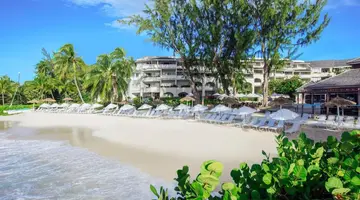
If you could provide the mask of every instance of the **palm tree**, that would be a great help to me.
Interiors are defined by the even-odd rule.
[[[76,53],[72,44],[66,44],[60,48],[59,52],[55,53],[55,71],[56,73],[62,81],[72,76],[80,98],[83,103],[85,103],[84,102],[78,83],[77,76],[84,68],[86,66],[83,60]]]
[[[58,84],[59,84],[57,79],[51,77],[44,74],[40,74],[31,82],[33,90],[38,92],[40,99],[42,99],[47,95],[52,95],[50,96],[54,99],[53,91],[55,90]]]
[[[5,95],[7,94],[11,95],[12,92],[14,88],[14,84],[8,76],[4,76],[0,77],[0,91],[2,98],[2,105],[6,104],[5,103]]]
[[[85,83],[85,87],[91,92],[91,97],[94,99],[98,97],[104,100],[109,100],[112,102],[119,101],[119,95],[124,96],[128,88],[128,84],[133,71],[134,62],[132,58],[129,59],[125,57],[126,54],[123,48],[117,48],[110,54],[105,54],[98,56],[96,64],[92,67],[86,77]]]

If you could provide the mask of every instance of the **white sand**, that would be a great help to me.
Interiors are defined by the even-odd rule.
[[[148,119],[137,119],[125,117],[121,117],[94,115],[66,114],[45,113],[26,113],[22,115],[0,118],[0,120],[20,121],[20,126],[39,128],[64,127],[84,127],[93,129],[95,136],[114,142],[148,151],[171,155],[205,160],[212,159],[220,160],[224,162],[243,161],[258,162],[264,159],[260,152],[264,150],[272,155],[276,154],[276,144],[274,140],[275,134],[270,132],[261,132],[253,130],[246,130],[239,128],[228,126],[199,123],[194,121],[176,120]]]
[[[222,177],[223,181],[228,181],[230,172],[234,168],[238,168],[241,162],[247,162],[251,164],[260,162],[265,157],[260,153],[263,149],[272,156],[276,155],[275,133],[264,132],[248,129],[244,129],[228,126],[201,123],[193,121],[150,119],[138,119],[123,117],[92,115],[41,113],[26,113],[21,115],[0,117],[0,121],[16,121],[20,122],[19,126],[37,128],[42,128],[47,134],[39,134],[32,139],[61,140],[67,140],[73,145],[88,149],[102,155],[136,167],[145,172],[157,177],[170,181],[176,176],[176,170],[185,165],[190,166],[190,173],[193,178],[198,174],[200,165],[204,161],[212,159],[220,161],[225,165],[224,172]],[[309,137],[315,140],[326,140],[328,135],[340,136],[340,131],[327,131],[320,129],[308,128],[304,127],[302,131],[306,132]],[[72,132],[78,128],[88,128],[93,130],[86,134],[76,134]],[[295,139],[299,134],[289,135],[289,139]]]

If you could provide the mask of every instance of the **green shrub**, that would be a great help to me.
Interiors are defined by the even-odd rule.
[[[276,138],[278,146],[278,156],[271,159],[264,151],[262,152],[265,157],[261,164],[255,164],[250,167],[246,163],[242,163],[238,169],[232,169],[231,176],[234,182],[222,183],[221,190],[216,196],[214,190],[219,184],[219,178],[222,172],[223,167],[221,163],[214,161],[207,161],[201,167],[200,173],[195,180],[191,180],[188,173],[189,169],[186,165],[181,169],[177,171],[177,185],[175,189],[177,193],[177,197],[169,197],[168,190],[161,187],[159,192],[152,186],[150,186],[151,191],[156,195],[159,200],[179,200],[190,199],[194,200],[213,199],[234,200],[238,199],[242,200],[253,199],[277,199],[284,200],[293,199],[297,200],[308,199],[346,199],[353,200],[360,199],[360,131],[353,131],[349,132],[344,132],[339,142],[335,137],[329,136],[326,142],[315,142],[302,133],[297,140],[290,141],[287,137],[280,135]]]
[[[0,115],[7,115],[7,113],[4,113],[4,111],[11,110],[25,109],[26,108],[30,109],[34,106],[32,105],[14,105],[11,107],[8,105],[3,105],[5,106],[0,106]]]

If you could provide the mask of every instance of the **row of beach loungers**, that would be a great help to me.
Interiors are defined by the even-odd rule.
[[[231,124],[243,128],[251,128],[259,130],[272,131],[276,132],[285,130],[284,131],[289,134],[298,132],[303,124],[311,125],[315,127],[336,128],[360,128],[360,119],[356,122],[354,117],[349,116],[336,118],[337,117],[331,115],[327,117],[324,115],[320,115],[318,119],[309,124],[309,114],[303,114],[303,116],[295,119],[286,121],[280,120],[274,120],[269,117],[270,112],[265,113],[265,117],[260,117],[252,116],[252,114],[244,115],[237,115],[232,112],[199,112],[195,113],[188,109],[180,110],[165,109],[161,110],[153,109],[150,106],[148,109],[140,110],[136,110],[134,106],[127,105],[127,110],[114,104],[110,104],[104,108],[100,109],[102,106],[98,104],[70,104],[72,105],[64,104],[61,105],[55,104],[42,106],[36,111],[43,112],[66,113],[89,114],[98,114],[112,116],[124,116],[138,118],[151,118],[174,119],[187,119],[194,118],[200,122],[216,124]],[[287,125],[291,126],[286,129]]]

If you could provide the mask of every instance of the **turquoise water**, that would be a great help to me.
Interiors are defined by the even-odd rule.
[[[88,200],[109,199],[131,200],[152,199],[153,197],[149,189],[149,184],[162,185],[168,184],[146,174],[145,174],[129,165],[125,165],[120,162],[103,157],[84,149],[71,146],[67,142],[51,141],[25,140],[15,140],[7,133],[0,133],[0,200],[12,200],[16,199],[27,200],[57,199],[72,200],[77,200],[84,199]]]

